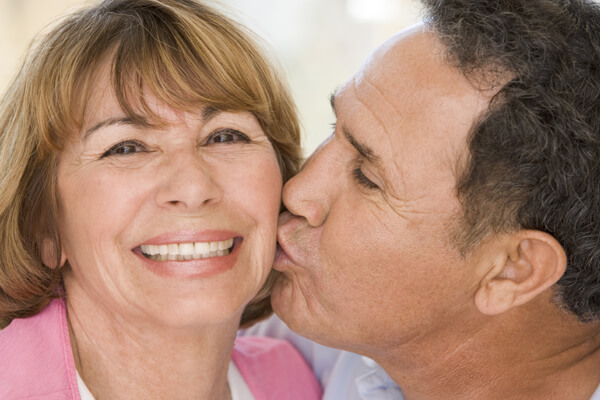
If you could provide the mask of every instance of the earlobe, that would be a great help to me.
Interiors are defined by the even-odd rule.
[[[54,242],[49,238],[44,238],[41,242],[41,251],[42,263],[49,268],[54,269],[62,267],[66,261],[66,257],[63,251],[60,249],[60,260],[56,253],[57,253],[58,249]]]
[[[480,312],[489,315],[499,314],[519,305],[525,304],[556,283],[563,274],[566,268],[566,255],[563,248],[553,236],[537,230],[522,230],[501,239],[503,245],[494,247],[496,254],[491,255],[496,261],[489,270],[475,294],[475,303]]]

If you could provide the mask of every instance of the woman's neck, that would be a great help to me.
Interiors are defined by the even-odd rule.
[[[72,304],[67,300],[67,305],[71,342],[77,370],[96,399],[166,398],[189,399],[228,399],[230,395],[227,380],[227,373],[237,329],[237,317],[213,327],[175,328],[149,324],[142,326],[131,322],[103,307],[96,307],[92,302],[80,301]]]

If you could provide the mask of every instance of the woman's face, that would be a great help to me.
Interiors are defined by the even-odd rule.
[[[87,105],[82,131],[74,136],[59,157],[58,190],[61,208],[59,223],[63,254],[71,268],[65,272],[65,284],[70,304],[84,304],[144,323],[191,327],[238,319],[244,307],[259,290],[270,271],[275,252],[277,219],[280,202],[282,179],[274,149],[254,116],[247,112],[219,112],[201,107],[197,113],[175,111],[151,96],[145,96],[152,108],[168,125],[154,127],[138,125],[125,116],[114,97],[108,75],[108,65],[103,65]]]

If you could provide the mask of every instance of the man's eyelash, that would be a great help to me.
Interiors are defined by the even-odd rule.
[[[352,174],[357,183],[369,189],[378,189],[379,187],[365,176],[362,171],[360,167],[356,167],[358,168],[353,169]]]

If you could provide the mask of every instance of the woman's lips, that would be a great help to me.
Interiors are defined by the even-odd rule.
[[[221,240],[197,240],[198,234],[190,240],[191,235],[162,235],[132,249],[133,253],[141,259],[145,268],[160,276],[177,277],[206,277],[224,272],[233,268],[237,259],[243,240],[243,236],[234,236],[229,232],[229,237]],[[227,235],[210,235],[210,239],[217,237],[221,238]],[[174,241],[175,237],[181,241]]]

